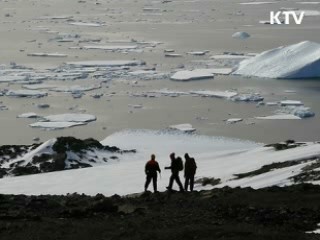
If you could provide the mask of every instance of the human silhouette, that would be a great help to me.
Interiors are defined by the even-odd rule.
[[[145,186],[145,191],[147,191],[149,185],[152,179],[153,183],[154,192],[158,192],[157,189],[157,172],[161,173],[161,171],[158,163],[155,159],[156,157],[153,153],[151,156],[151,160],[148,161],[145,166],[146,179]]]
[[[183,186],[180,180],[179,176],[179,172],[183,170],[183,165],[181,157],[175,157],[175,153],[171,153],[170,156],[171,162],[171,166],[167,167],[164,168],[167,169],[171,169],[172,174],[171,175],[167,189],[170,191],[172,190],[173,183],[175,180],[181,190],[179,191],[184,191]]]
[[[188,191],[188,187],[190,183],[190,191],[193,191],[194,185],[194,179],[197,167],[195,160],[195,159],[190,157],[188,153],[186,153],[185,156],[185,162],[184,171],[185,183],[184,187],[185,191]]]

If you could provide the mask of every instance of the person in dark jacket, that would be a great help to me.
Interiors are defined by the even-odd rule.
[[[194,177],[196,172],[197,166],[194,158],[191,158],[187,152],[185,155],[184,178],[185,176],[185,185],[184,187],[185,191],[188,191],[188,187],[190,183],[190,191],[193,191],[194,185]]]
[[[147,191],[149,185],[152,179],[153,183],[154,192],[158,192],[157,189],[157,172],[161,173],[161,171],[158,162],[154,159],[156,158],[154,154],[151,155],[151,160],[148,161],[145,166],[146,179],[145,186],[145,191]]]
[[[171,162],[171,166],[167,167],[164,168],[167,169],[171,169],[172,174],[171,175],[169,182],[169,186],[167,188],[170,192],[172,189],[173,183],[175,180],[181,190],[179,191],[184,191],[183,186],[180,180],[179,175],[179,171],[181,171],[183,170],[183,166],[182,159],[179,157],[176,158],[175,155],[175,153],[171,153],[170,156]]]

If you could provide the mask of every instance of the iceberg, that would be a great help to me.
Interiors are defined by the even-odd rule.
[[[250,59],[245,60],[241,62],[236,70],[233,74],[239,75],[260,77],[263,78],[282,78],[286,79],[309,78],[315,78],[320,77],[320,44],[308,41],[304,41],[299,43],[266,51]]]

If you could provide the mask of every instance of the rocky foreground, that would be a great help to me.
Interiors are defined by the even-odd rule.
[[[248,188],[227,188],[189,193],[167,192],[155,194],[150,193],[138,194],[122,197],[115,195],[109,198],[99,195],[92,197],[75,194],[64,196],[35,196],[13,195],[0,195],[0,232],[1,240],[14,239],[103,239],[244,239],[318,239],[317,234],[309,234],[305,232],[315,230],[320,220],[320,186],[302,184],[283,188],[277,187],[255,190]]]

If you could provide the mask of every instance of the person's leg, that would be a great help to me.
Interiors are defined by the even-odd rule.
[[[172,190],[173,183],[174,179],[174,175],[172,172],[172,175],[170,177],[169,184],[167,188],[168,190]]]
[[[188,189],[189,181],[189,177],[187,176],[185,176],[185,191],[189,190]]]
[[[184,189],[179,177],[179,173],[176,173],[175,176],[175,180],[177,183],[180,189],[180,191],[183,191]]]
[[[190,178],[190,190],[193,191],[194,185],[194,176],[193,174]]]
[[[154,192],[157,192],[157,175],[155,175],[151,178],[153,179],[153,184]]]
[[[146,177],[145,190],[146,192],[147,190],[147,189],[151,181],[151,178],[148,174]]]

